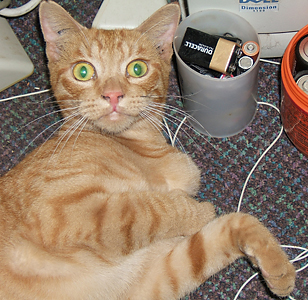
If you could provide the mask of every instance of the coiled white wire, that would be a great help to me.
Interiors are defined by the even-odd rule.
[[[36,7],[37,7],[42,0],[30,0],[29,2],[19,7],[15,8],[4,8],[0,10],[0,16],[7,17],[18,17],[23,15],[26,14],[31,11]]]

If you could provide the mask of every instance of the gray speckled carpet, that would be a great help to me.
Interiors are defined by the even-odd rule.
[[[308,198],[307,158],[297,150],[283,132],[281,138],[262,160],[251,177],[244,195],[241,211],[250,213],[263,221],[279,240],[281,244],[308,248],[307,228]],[[199,193],[199,200],[206,199],[215,204],[218,214],[236,211],[243,185],[251,169],[260,156],[278,134],[281,127],[280,118],[276,110],[261,104],[253,121],[244,131],[233,137],[221,139],[216,138],[200,137],[188,128],[187,133],[181,132],[179,138],[186,151],[191,155],[202,170],[202,186]],[[44,94],[0,103],[0,113],[1,131],[0,138],[1,174],[3,174],[15,165],[28,153],[50,136],[53,127],[47,128],[59,118],[51,102],[51,94]],[[0,93],[1,99],[11,96],[49,88],[48,74],[43,42],[38,21],[38,8],[23,17],[10,20],[10,24],[35,66],[34,74],[8,89]],[[243,259],[236,262],[210,279],[184,299],[233,299],[239,288],[254,272],[248,262]],[[279,66],[261,62],[259,77],[259,101],[266,102],[279,106],[280,98],[280,85]],[[83,25],[90,26],[102,0],[55,0],[72,14]],[[265,288],[259,275],[244,288],[238,299],[277,299]],[[297,274],[297,282],[292,297],[297,300],[308,300],[307,276],[308,268]],[[176,106],[181,106],[178,84],[175,72],[173,72],[170,81],[169,103]],[[292,259],[302,251],[293,249],[286,249]],[[297,270],[308,263],[307,259],[295,263]],[[13,5],[19,6],[27,1],[13,1]],[[43,115],[47,117],[31,122]]]

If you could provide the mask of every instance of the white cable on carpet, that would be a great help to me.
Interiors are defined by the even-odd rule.
[[[29,93],[21,95],[9,97],[9,98],[0,99],[0,102],[3,102],[16,99],[21,98],[22,98],[35,95],[45,93],[50,91],[50,89],[47,89],[45,90],[34,92]]]
[[[7,17],[18,17],[23,15],[31,11],[36,7],[37,7],[42,0],[30,0],[29,2],[19,7],[15,8],[4,8],[0,10],[0,16]]]

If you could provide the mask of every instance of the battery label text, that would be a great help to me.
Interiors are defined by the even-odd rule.
[[[200,44],[198,45],[194,43],[187,41],[185,41],[185,47],[192,48],[190,49],[196,50],[203,53],[210,55],[214,54],[213,53],[213,49],[214,51],[213,47],[207,46],[203,44]]]

